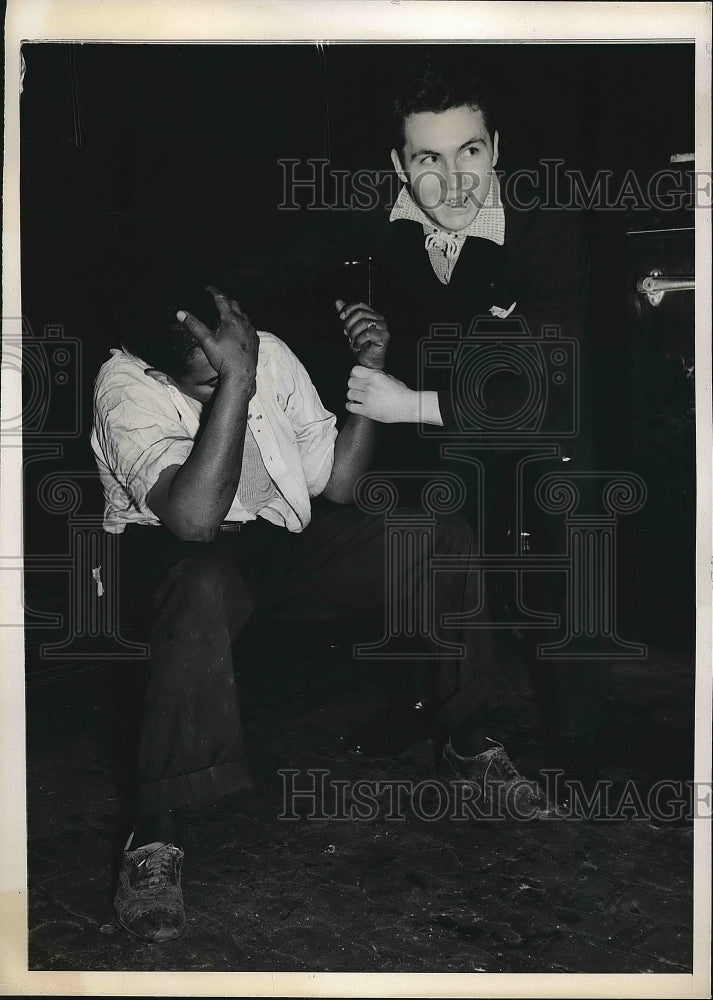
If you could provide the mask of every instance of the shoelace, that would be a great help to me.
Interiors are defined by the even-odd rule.
[[[144,867],[147,873],[147,878],[142,880],[145,887],[155,887],[167,881],[174,867],[174,858],[170,847],[163,845],[148,854],[137,864],[137,868]]]
[[[494,755],[494,759],[497,758],[500,766],[505,772],[508,777],[519,780],[525,780],[522,774],[520,773],[504,751],[500,750]]]
[[[494,748],[496,751],[490,760],[483,776],[483,782],[487,781],[488,774],[496,759],[499,765],[505,773],[505,777],[530,784],[517,769],[510,759],[502,746],[496,744]]]

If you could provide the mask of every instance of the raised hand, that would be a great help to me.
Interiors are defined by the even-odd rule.
[[[343,300],[336,300],[335,305],[344,326],[344,334],[348,337],[350,346],[355,355],[358,364],[367,368],[381,370],[385,367],[386,352],[390,336],[387,324],[383,316],[362,302],[346,305]]]
[[[213,298],[220,316],[220,321],[217,330],[213,331],[193,315],[181,309],[176,313],[177,318],[196,339],[204,352],[210,364],[221,378],[234,378],[252,382],[255,378],[259,346],[259,338],[250,320],[237,302],[212,286],[206,286]]]

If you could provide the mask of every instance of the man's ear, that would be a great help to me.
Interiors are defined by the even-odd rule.
[[[498,158],[498,154],[499,134],[496,129],[493,136],[493,159],[492,163],[493,167],[497,164]]]
[[[147,368],[144,373],[163,385],[178,387],[175,381],[172,377],[161,371],[153,368]]]
[[[403,183],[408,184],[408,178],[403,167],[398,153],[395,148],[392,148],[391,153],[391,158],[393,166]]]

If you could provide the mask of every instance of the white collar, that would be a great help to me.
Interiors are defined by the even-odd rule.
[[[489,194],[487,200],[473,220],[467,227],[454,233],[447,232],[434,223],[416,203],[407,186],[402,188],[389,216],[389,222],[404,220],[417,222],[422,225],[425,234],[435,233],[457,238],[471,236],[488,239],[499,245],[504,244],[505,232],[505,217],[497,174],[493,173]]]

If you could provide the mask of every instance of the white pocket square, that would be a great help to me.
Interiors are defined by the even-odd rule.
[[[514,309],[517,303],[513,302],[508,309],[493,305],[489,311],[492,316],[503,319],[508,317]]]

